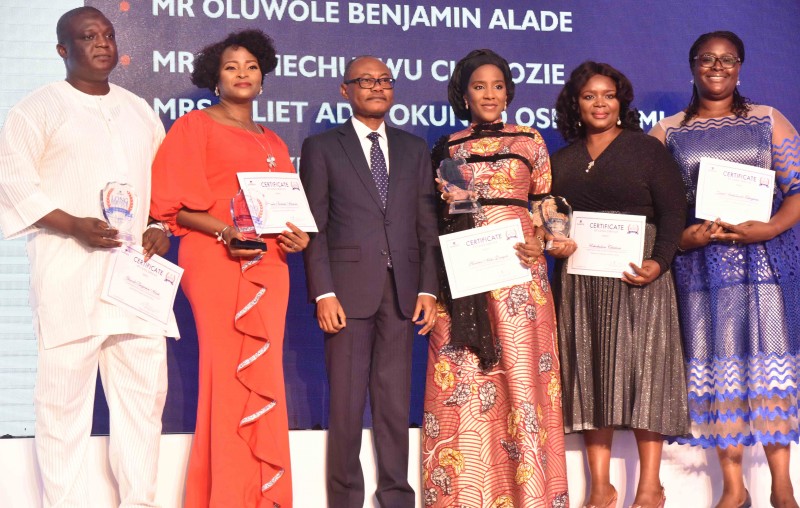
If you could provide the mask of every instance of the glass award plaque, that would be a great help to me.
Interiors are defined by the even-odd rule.
[[[455,199],[450,205],[449,214],[470,213],[478,212],[479,206],[474,188],[474,178],[473,171],[463,158],[451,159],[453,158],[446,158],[441,162],[437,171],[437,175],[444,185],[444,191],[453,195]]]
[[[553,239],[548,241],[545,248],[549,250],[553,248],[555,242],[566,240],[569,236],[572,217],[572,208],[563,197],[548,195],[543,198],[539,203],[538,210],[543,226],[548,233],[553,236]]]
[[[268,247],[256,231],[256,221],[263,222],[265,214],[264,202],[256,197],[251,197],[255,210],[251,209],[244,193],[241,189],[231,200],[231,214],[233,222],[235,228],[247,238],[244,241],[237,238],[231,239],[231,246],[243,249],[255,249],[266,251]]]
[[[134,238],[131,232],[136,216],[136,212],[139,198],[133,186],[129,184],[115,181],[107,183],[101,193],[101,204],[104,216],[107,222],[110,226],[118,231],[116,239],[124,244],[129,245],[134,244]]]

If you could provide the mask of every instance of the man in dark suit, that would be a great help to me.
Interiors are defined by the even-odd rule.
[[[377,498],[383,508],[403,508],[415,506],[415,494],[408,482],[408,419],[410,399],[411,353],[414,323],[422,325],[421,334],[429,332],[436,318],[435,297],[438,290],[434,253],[438,243],[435,213],[435,195],[430,158],[425,140],[385,125],[384,117],[392,105],[394,81],[388,68],[379,59],[365,55],[349,62],[340,94],[350,102],[354,116],[345,124],[305,140],[302,148],[300,173],[319,231],[304,253],[309,295],[317,304],[316,314],[321,329],[325,332],[325,353],[330,392],[330,410],[327,455],[328,506],[338,508],[362,508],[364,501],[364,480],[359,458],[366,393],[369,386],[378,472]]]

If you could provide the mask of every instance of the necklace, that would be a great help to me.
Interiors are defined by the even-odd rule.
[[[223,107],[228,117],[240,125],[242,129],[249,133],[255,142],[259,145],[263,152],[267,154],[266,162],[270,169],[276,167],[276,159],[273,154],[269,141],[263,138],[269,148],[269,151],[259,140],[253,130],[231,114],[229,109],[223,102],[218,103]],[[253,122],[251,117],[251,123],[259,132],[263,134],[263,132],[259,126]]]
[[[591,160],[588,164],[585,170],[586,173],[590,173],[588,172],[593,168],[595,164],[595,160]]]

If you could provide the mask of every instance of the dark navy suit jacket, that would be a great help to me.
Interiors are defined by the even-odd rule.
[[[395,128],[386,127],[389,161],[389,185],[386,209],[383,210],[379,194],[351,120],[344,124],[306,139],[303,144],[300,163],[300,174],[319,232],[313,236],[304,254],[309,297],[311,301],[324,293],[335,292],[347,317],[366,318],[374,314],[379,306],[386,279],[387,261],[390,254],[401,310],[406,319],[412,316],[418,292],[438,295],[438,286],[435,256],[438,240],[435,210],[435,190],[428,147],[423,139]]]

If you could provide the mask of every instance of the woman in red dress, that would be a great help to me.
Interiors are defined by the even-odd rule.
[[[231,200],[240,190],[236,172],[294,172],[286,145],[276,134],[252,122],[252,102],[261,91],[263,76],[275,68],[277,62],[272,40],[260,31],[250,30],[229,35],[226,39],[203,49],[196,57],[192,80],[196,86],[214,91],[220,103],[200,111],[193,111],[175,121],[157,155],[154,166],[151,215],[167,223],[174,234],[181,236],[178,263],[185,269],[182,285],[192,307],[199,339],[199,389],[197,421],[188,469],[185,507],[291,507],[292,494],[287,415],[282,362],[282,346],[290,280],[285,255],[302,250],[307,245],[309,236],[290,224],[282,234],[264,237],[266,251],[233,247],[231,240],[246,238],[232,225]]]

